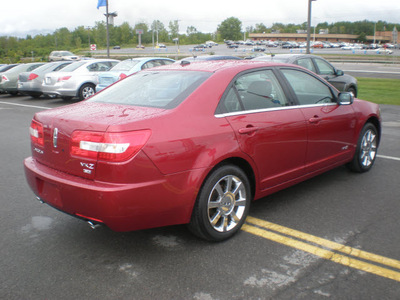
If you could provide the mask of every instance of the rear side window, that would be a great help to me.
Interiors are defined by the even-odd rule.
[[[288,81],[297,97],[300,105],[307,105],[329,103],[336,102],[335,98],[332,93],[330,88],[318,79],[307,73],[299,70],[287,69],[282,69],[282,72]]]
[[[286,97],[281,87],[272,70],[263,70],[258,72],[247,73],[237,78],[228,91],[220,106],[223,111],[229,113],[242,111],[259,110],[271,108],[275,108],[289,105]]]
[[[301,58],[296,61],[296,64],[305,68],[316,73],[316,71],[313,63],[311,59],[309,58]]]

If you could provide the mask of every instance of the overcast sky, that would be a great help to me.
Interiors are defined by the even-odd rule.
[[[307,12],[308,0],[255,0],[251,1],[237,0],[197,0],[193,1],[171,0],[109,0],[109,12],[117,12],[118,16],[115,20],[115,25],[119,25],[126,21],[133,27],[136,23],[143,22],[149,24],[154,20],[161,20],[167,29],[170,20],[179,20],[179,28],[181,33],[185,33],[188,26],[193,26],[199,31],[205,33],[214,32],[222,21],[230,17],[235,17],[242,21],[243,29],[261,22],[268,27],[277,22],[286,24],[290,23],[299,24],[307,21]],[[85,26],[94,26],[96,21],[105,21],[105,7],[96,8],[98,0],[2,0],[0,4],[0,35],[25,37],[27,33],[34,34],[41,33],[45,34],[54,32],[57,28],[66,27],[71,30],[81,25]],[[372,21],[382,20],[394,23],[400,23],[400,0],[318,0],[312,2],[312,25],[323,22],[333,23],[339,21],[360,21],[366,19]]]

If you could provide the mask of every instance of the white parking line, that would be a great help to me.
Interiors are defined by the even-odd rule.
[[[29,105],[14,103],[12,103],[0,101],[0,104],[5,104],[17,106],[26,107],[34,108],[45,109],[50,109],[49,107],[45,107],[39,106]]]
[[[389,74],[400,74],[400,72],[386,71],[377,71],[361,70],[342,70],[345,72],[349,72],[366,73],[372,73]]]
[[[396,157],[381,155],[377,155],[377,157],[384,158],[385,159],[389,159],[393,160],[400,161],[400,158]]]

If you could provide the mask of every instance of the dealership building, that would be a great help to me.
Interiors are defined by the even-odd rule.
[[[298,30],[298,33],[282,33],[278,32],[270,33],[250,33],[249,36],[252,40],[261,40],[284,41],[288,41],[303,42],[307,40],[307,32]],[[354,43],[359,42],[359,35],[347,34],[329,34],[328,30],[320,30],[320,33],[311,33],[310,36],[311,40],[316,41],[337,43],[339,42]],[[396,27],[394,27],[393,31],[376,31],[375,36],[366,36],[367,41],[370,43],[377,43],[382,44],[387,43],[400,44],[400,37]]]

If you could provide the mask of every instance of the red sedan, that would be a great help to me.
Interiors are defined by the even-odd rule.
[[[312,72],[297,66],[275,63],[240,61],[226,61],[189,63],[184,61],[176,64],[137,73],[113,85],[83,102],[37,113],[33,118],[30,129],[32,156],[24,161],[27,181],[38,199],[62,211],[93,224],[103,224],[116,231],[126,231],[177,224],[189,224],[190,231],[203,238],[216,241],[228,238],[239,230],[246,218],[251,201],[260,198],[346,163],[353,171],[362,172],[370,170],[375,160],[381,132],[381,119],[378,105],[354,98],[350,93],[341,93]]]

